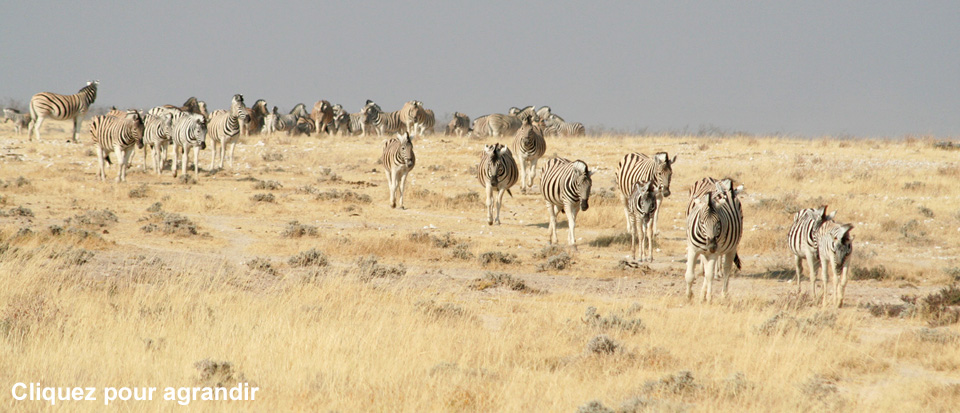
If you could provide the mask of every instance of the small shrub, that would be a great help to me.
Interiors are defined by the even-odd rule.
[[[92,227],[104,227],[118,222],[118,218],[115,213],[107,209],[102,210],[91,210],[66,220],[67,223],[72,223],[78,225]]]
[[[265,258],[256,257],[246,262],[247,267],[251,269],[251,270],[263,272],[274,276],[278,275],[277,271],[273,266],[270,260]]]
[[[621,317],[615,314],[611,314],[605,317],[601,317],[597,312],[596,307],[590,306],[587,309],[581,321],[595,328],[602,330],[614,329],[632,333],[645,330],[645,326],[640,318],[629,320]]]
[[[926,320],[931,327],[935,327],[954,324],[960,321],[960,311],[957,307],[960,303],[960,289],[955,285],[951,285],[920,299],[914,296],[905,296],[900,298],[910,304],[917,306],[918,313],[922,318]]]
[[[482,266],[487,266],[491,264],[519,264],[520,262],[516,254],[503,253],[498,251],[489,251],[481,254],[479,258],[479,261]]]
[[[79,248],[67,248],[66,250],[51,252],[47,257],[51,259],[61,259],[66,265],[79,266],[85,264],[94,257],[94,253],[85,249]]]
[[[249,382],[242,372],[236,372],[231,362],[227,361],[213,361],[209,359],[205,359],[194,363],[194,367],[198,370],[199,374],[197,380],[197,384],[209,387],[231,387],[240,382]]]
[[[160,212],[162,209],[162,203],[160,202],[156,202],[149,207],[148,207],[146,211],[149,212]]]
[[[912,181],[914,182],[910,182],[904,183],[904,184],[902,188],[904,190],[919,190],[924,188],[926,184],[922,182],[918,181]]]
[[[656,381],[649,381],[644,384],[643,389],[644,393],[653,393],[677,395],[687,395],[699,390],[703,387],[696,382],[691,371],[684,370],[673,374],[669,374]]]
[[[372,198],[368,195],[359,193],[349,190],[344,190],[330,189],[316,194],[315,199],[323,201],[334,200],[338,200],[343,202],[360,203],[367,204],[372,202]]]
[[[317,181],[320,182],[337,182],[342,179],[328,167],[324,167],[319,170]]]
[[[261,154],[261,159],[262,157],[263,161],[269,162],[276,161],[283,161],[284,157],[282,153],[276,152],[267,152],[269,153],[265,153]]]
[[[279,182],[271,180],[257,180],[254,185],[254,190],[277,190],[282,188],[282,186]]]
[[[424,314],[436,319],[458,319],[468,317],[467,311],[461,307],[451,303],[444,303],[439,305],[432,300],[426,300],[422,301],[419,301],[414,304],[417,309]]]
[[[198,182],[195,177],[189,174],[182,174],[177,178],[177,182],[180,184],[185,185],[193,185],[198,183]]]
[[[835,313],[817,312],[813,317],[805,318],[799,318],[789,315],[784,312],[779,312],[755,329],[759,334],[770,335],[778,334],[782,336],[795,331],[800,334],[807,335],[815,334],[826,328],[832,328],[836,327],[837,317]]]
[[[275,196],[271,193],[260,193],[252,195],[250,199],[255,202],[260,202],[275,203]]]
[[[603,405],[603,403],[598,400],[594,400],[583,405],[578,407],[576,413],[617,413],[617,412]]]
[[[146,184],[142,184],[136,188],[132,189],[128,193],[129,198],[146,198],[149,189]]]
[[[879,280],[878,281],[887,279],[891,276],[883,265],[880,265],[875,267],[854,267],[851,273],[851,279],[854,280]]]
[[[593,247],[608,247],[614,244],[621,246],[628,246],[631,242],[631,235],[627,231],[613,235],[602,235],[591,241],[587,244]]]
[[[927,218],[934,218],[935,214],[932,210],[928,208],[923,206],[919,206],[918,208],[918,212],[923,216]]]
[[[139,219],[141,222],[145,221],[149,223],[141,228],[141,230],[148,233],[159,232],[168,235],[188,236],[199,235],[198,228],[195,224],[186,217],[173,213],[163,212],[162,211],[152,213],[147,217]]]
[[[17,207],[13,208],[9,211],[9,216],[18,217],[34,217],[34,213],[29,209],[22,206]]]
[[[309,250],[302,251],[296,255],[289,258],[288,264],[294,267],[324,267],[328,265],[328,258],[321,252],[313,248]]]
[[[305,236],[318,236],[318,230],[316,226],[313,226],[299,223],[296,219],[289,222],[284,230],[281,234],[282,237],[289,238],[299,238]]]
[[[589,354],[602,355],[606,355],[615,353],[620,348],[619,344],[609,337],[605,335],[598,335],[591,339],[587,344],[586,349]]]
[[[555,270],[560,271],[565,269],[569,267],[572,263],[572,259],[568,253],[564,252],[548,257],[546,262],[537,266],[537,270],[540,271]]]
[[[463,243],[458,243],[451,252],[451,256],[458,259],[463,260],[472,260],[475,256],[469,249],[469,244]]]
[[[360,279],[366,281],[377,278],[402,278],[406,273],[406,267],[401,263],[396,266],[391,266],[383,265],[378,263],[378,257],[374,255],[359,258],[357,264]]]
[[[503,287],[514,291],[527,292],[537,292],[537,290],[528,287],[522,279],[514,277],[506,273],[502,273],[486,272],[482,278],[477,278],[470,284],[470,288],[481,291],[491,288]]]

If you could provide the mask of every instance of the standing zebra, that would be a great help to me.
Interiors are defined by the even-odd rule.
[[[583,124],[579,122],[565,122],[563,119],[556,115],[552,114],[544,118],[545,128],[544,135],[569,136],[585,136],[585,128]]]
[[[405,102],[398,114],[399,122],[404,126],[405,130],[409,132],[411,136],[421,136],[421,131],[424,120],[424,110],[422,102],[413,100]]]
[[[265,117],[269,114],[267,107],[267,102],[263,99],[259,99],[250,107],[245,109],[248,121],[241,123],[241,136],[248,136],[251,134],[258,134],[261,132],[264,122]]]
[[[460,112],[456,112],[453,114],[453,118],[448,124],[445,133],[447,135],[451,135],[456,133],[459,138],[462,138],[464,134],[468,133],[470,129],[470,118],[466,115]]]
[[[134,110],[129,110],[123,119],[110,116],[98,116],[93,118],[90,129],[97,151],[99,166],[98,176],[101,181],[106,180],[104,160],[109,162],[109,153],[112,149],[120,163],[117,179],[117,183],[125,181],[126,169],[135,146],[143,148],[142,138],[144,131],[143,121],[138,112]]]
[[[278,113],[278,108],[274,105],[272,113],[267,114],[264,118],[264,123],[262,127],[262,134],[273,134],[279,130],[280,115]]]
[[[852,242],[854,237],[850,232],[853,228],[853,224],[840,224],[831,220],[823,223],[818,230],[818,246],[821,263],[821,282],[824,288],[823,298],[821,302],[821,307],[827,306],[827,274],[828,268],[832,273],[834,299],[833,303],[838,308],[842,307],[845,287],[848,279],[849,259],[852,253]],[[841,275],[838,279],[837,271],[840,271]]]
[[[195,176],[199,179],[199,150],[204,150],[206,147],[205,139],[208,131],[206,118],[202,115],[190,113],[184,113],[183,115],[176,118],[174,122],[172,136],[172,143],[174,144],[173,157],[173,176],[176,178],[178,174],[178,152],[182,151],[183,158],[181,168],[183,174],[186,175],[187,167],[188,150],[193,147]]]
[[[365,104],[358,113],[350,114],[350,130],[354,133],[359,131],[362,137],[365,136],[368,130],[373,130],[374,128],[373,122],[379,115],[380,109],[379,105],[368,99]]]
[[[153,115],[148,113],[144,117],[143,150],[143,169],[146,170],[148,148],[153,151],[154,171],[160,176],[166,157],[167,148],[172,139],[174,118],[174,114],[170,113],[166,113],[160,116]]]
[[[435,129],[436,119],[434,111],[431,109],[424,109],[424,119],[421,132],[424,134],[427,134],[431,135],[435,134]]]
[[[820,226],[828,221],[832,221],[836,213],[826,214],[827,205],[816,208],[803,209],[794,214],[793,223],[788,234],[788,243],[795,256],[796,273],[795,277],[798,295],[802,290],[801,285],[802,263],[806,258],[809,269],[812,297],[816,299],[816,283],[817,269],[820,265],[819,250],[818,246]]]
[[[644,253],[653,261],[652,255],[653,249],[653,219],[657,206],[656,197],[658,190],[651,181],[635,183],[633,190],[628,198],[629,215],[628,220],[628,227],[632,227],[631,236],[631,251],[635,260],[643,261]]]
[[[226,152],[226,145],[230,144],[230,150],[229,155],[231,168],[233,167],[234,159],[234,152],[239,134],[241,122],[245,122],[247,114],[242,94],[235,94],[232,99],[231,103],[231,107],[229,111],[217,110],[211,114],[211,118],[207,127],[210,134],[213,146],[210,170],[213,170],[216,161],[218,144],[220,157],[219,168],[223,169],[224,159]]]
[[[477,170],[478,181],[485,187],[488,225],[493,225],[494,221],[499,225],[501,221],[499,217],[504,193],[510,193],[510,188],[518,181],[518,168],[512,156],[510,149],[496,142],[494,145],[485,145]],[[493,199],[493,190],[497,190],[496,200]],[[496,219],[494,220],[493,209],[496,205]]]
[[[77,142],[79,138],[79,131],[83,118],[96,98],[99,80],[89,81],[78,93],[71,95],[62,95],[50,92],[38,93],[31,98],[29,108],[32,121],[28,129],[28,135],[33,131],[40,142],[40,127],[45,119],[62,120],[72,119],[74,124],[73,142]]]
[[[633,232],[628,203],[628,197],[632,191],[634,186],[638,182],[651,182],[657,191],[657,206],[654,213],[653,222],[653,232],[655,237],[658,233],[657,224],[663,198],[671,196],[670,185],[672,177],[672,165],[677,159],[676,154],[671,160],[666,152],[658,152],[653,158],[641,153],[631,153],[624,156],[618,164],[616,175],[618,194],[624,209],[627,220],[627,232]]]
[[[314,122],[314,129],[318,133],[325,132],[329,135],[334,134],[331,128],[334,118],[334,113],[333,108],[329,101],[321,100],[314,105],[312,115]]]
[[[532,119],[529,117],[524,120],[523,125],[516,133],[512,144],[513,152],[517,157],[520,168],[521,188],[521,192],[525,194],[528,188],[532,188],[534,178],[536,174],[536,165],[539,159],[545,154],[546,148],[546,144],[541,130],[538,126],[531,123]]]
[[[22,133],[22,128],[25,127],[29,128],[31,117],[29,113],[22,113],[16,109],[10,108],[3,108],[4,118],[4,122],[9,121],[13,121],[15,130],[18,136]]]
[[[479,118],[475,120],[473,129],[478,136],[488,136],[499,137],[501,136],[515,134],[522,125],[521,119],[517,116],[513,115],[495,114],[484,116],[481,124],[477,124],[481,122]]]
[[[721,275],[723,281],[722,296],[726,297],[728,284],[733,264],[738,261],[737,251],[742,233],[743,220],[741,206],[737,194],[742,190],[742,186],[733,189],[731,180],[717,181],[711,178],[706,178],[695,184],[695,188],[713,184],[713,191],[703,191],[696,197],[691,199],[688,209],[686,229],[687,235],[687,247],[686,294],[689,300],[693,295],[692,286],[696,278],[695,267],[698,258],[703,256],[704,283],[701,289],[701,300],[712,301],[712,283],[718,264],[724,266]]]
[[[407,177],[415,165],[415,158],[413,145],[409,133],[400,133],[395,137],[383,141],[383,146],[381,159],[381,163],[387,176],[390,192],[390,197],[391,209],[397,206],[396,196],[399,191],[399,205],[401,209],[405,209],[403,201]]]
[[[338,104],[333,107],[334,116],[333,114],[333,131],[338,135],[343,136],[352,134],[351,125],[351,115],[343,109],[342,105]]]
[[[383,112],[378,105],[375,104],[368,109],[375,113],[371,124],[377,129],[378,136],[382,136],[386,133],[402,133],[406,132],[409,136],[410,132],[406,127],[404,123],[401,119],[401,111]]]
[[[576,249],[575,222],[578,211],[588,210],[593,171],[589,171],[586,163],[580,160],[572,162],[563,158],[555,158],[546,162],[541,171],[541,191],[546,201],[550,222],[549,229],[551,234],[550,243],[558,242],[556,231],[557,213],[565,211],[567,216],[569,232],[568,237],[568,243],[574,250]]]

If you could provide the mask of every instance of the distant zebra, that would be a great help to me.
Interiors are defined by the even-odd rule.
[[[812,297],[816,300],[816,285],[817,271],[820,264],[818,243],[819,239],[818,231],[821,225],[828,221],[832,221],[836,213],[826,214],[827,205],[816,208],[803,209],[794,214],[793,223],[788,234],[788,243],[795,256],[795,279],[798,294],[802,291],[801,285],[802,265],[803,259],[807,260]]]
[[[671,196],[670,185],[672,177],[672,165],[677,159],[676,154],[671,160],[666,152],[658,152],[652,158],[642,153],[631,153],[624,156],[618,164],[616,177],[619,198],[624,208],[627,224],[627,232],[633,233],[632,225],[628,203],[628,197],[633,190],[634,185],[639,182],[651,182],[657,191],[657,207],[654,214],[653,221],[654,237],[658,232],[657,224],[663,198]]]
[[[488,225],[500,224],[500,210],[502,206],[504,192],[510,193],[510,188],[518,181],[518,169],[509,148],[496,142],[494,145],[485,145],[477,169],[477,176],[481,185],[485,187]],[[496,216],[495,220],[493,210],[496,206]],[[497,193],[495,200],[493,193],[495,189]]]
[[[354,133],[360,132],[360,136],[366,136],[367,132],[375,129],[373,123],[381,111],[379,105],[368,99],[365,104],[358,113],[350,114],[350,130]]]
[[[534,106],[528,106],[522,109],[515,107],[510,108],[508,114],[518,117],[522,122],[528,118],[532,118],[536,117],[537,113]]]
[[[656,198],[658,190],[650,181],[635,183],[633,190],[628,198],[628,207],[629,211],[628,226],[632,228],[631,235],[631,251],[634,260],[643,261],[645,254],[652,263],[653,243],[653,219],[657,206]]]
[[[521,188],[521,193],[526,193],[528,188],[532,188],[534,178],[536,174],[536,166],[539,159],[545,154],[546,148],[546,143],[543,137],[541,129],[536,125],[532,124],[532,118],[528,117],[523,121],[523,125],[516,133],[512,145],[513,152],[517,158],[517,162],[520,168]]]
[[[522,125],[521,119],[517,116],[513,115],[495,114],[491,114],[486,117],[485,123],[485,127],[478,128],[475,120],[474,131],[480,136],[490,136],[497,137],[513,135],[519,130]]]
[[[186,100],[182,106],[166,105],[161,106],[168,109],[176,109],[182,112],[186,112],[199,114],[207,116],[206,107],[205,102],[199,100],[195,97],[191,97]]]
[[[342,105],[338,104],[333,106],[333,132],[340,136],[352,134],[351,125],[351,115],[343,109]]]
[[[585,136],[585,128],[583,124],[579,122],[565,122],[563,119],[556,115],[550,115],[544,119],[545,129],[544,134],[550,136]]]
[[[3,108],[4,118],[4,122],[13,121],[15,131],[19,136],[22,132],[22,128],[26,127],[29,128],[31,117],[29,113],[21,113],[19,110],[11,108]]]
[[[390,193],[390,200],[391,208],[395,208],[397,205],[396,197],[399,192],[399,205],[401,209],[405,209],[403,200],[407,177],[415,165],[415,159],[414,150],[410,135],[407,133],[401,133],[396,137],[384,140],[383,145],[381,159],[381,163],[387,176]]]
[[[425,115],[423,105],[420,101],[411,100],[404,103],[400,111],[398,111],[399,121],[403,126],[405,130],[409,132],[411,136],[421,136],[422,132],[421,131]]]
[[[143,144],[142,138],[144,130],[143,120],[137,111],[129,110],[123,119],[110,116],[97,116],[92,119],[90,130],[93,140],[96,145],[99,164],[98,178],[102,181],[106,180],[104,161],[109,161],[109,153],[112,149],[120,163],[116,182],[124,182],[126,169],[135,146],[142,148]]]
[[[453,115],[453,119],[449,122],[446,128],[445,134],[448,135],[456,134],[461,139],[470,129],[470,118],[466,115],[460,112],[455,112]]]
[[[287,132],[288,134],[292,134],[298,123],[300,118],[309,118],[309,113],[307,113],[304,103],[298,103],[288,114],[280,115],[278,126],[278,130]]]
[[[55,120],[65,120],[72,119],[74,124],[73,142],[78,142],[80,126],[84,117],[96,98],[99,80],[89,81],[78,93],[71,95],[62,95],[50,92],[38,93],[31,98],[29,108],[32,121],[28,129],[28,135],[35,132],[36,138],[40,142],[40,128],[46,117]]]
[[[410,134],[401,118],[401,111],[385,112],[381,112],[379,105],[375,105],[368,110],[373,110],[376,115],[373,117],[372,124],[377,131],[379,137],[385,134],[396,133],[405,133]]]
[[[550,243],[558,242],[556,231],[557,213],[565,211],[567,216],[569,232],[568,237],[568,244],[576,250],[575,225],[577,213],[581,210],[586,211],[589,206],[589,199],[592,182],[593,171],[589,171],[587,164],[580,160],[572,162],[563,158],[555,158],[546,162],[541,170],[541,191],[546,201],[550,222],[549,229],[551,234]]]
[[[226,153],[226,146],[230,144],[230,150],[229,155],[231,168],[233,167],[235,146],[239,138],[240,124],[246,121],[246,107],[241,94],[235,94],[232,99],[231,103],[231,107],[229,111],[219,110],[213,112],[207,127],[213,145],[210,170],[214,169],[219,145],[220,162],[218,167],[222,170]]]
[[[258,99],[254,104],[245,110],[247,117],[247,121],[241,124],[241,136],[248,136],[252,134],[256,135],[260,133],[263,127],[265,117],[269,114],[269,110],[267,108],[267,102],[263,99]]]
[[[424,109],[424,115],[421,133],[431,135],[435,134],[435,129],[436,119],[434,111],[431,109]]]
[[[296,125],[291,131],[291,135],[294,136],[305,135],[309,136],[313,133],[317,131],[313,128],[315,128],[315,124],[313,120],[309,118],[299,118]]]
[[[536,113],[539,118],[543,120],[547,120],[552,114],[551,108],[548,106],[542,106],[542,107],[536,110]]]
[[[153,151],[154,171],[160,176],[167,154],[167,148],[172,139],[174,119],[174,114],[170,113],[166,113],[160,116],[156,116],[148,113],[144,117],[143,150],[143,169],[146,169],[148,149]]]
[[[325,132],[329,135],[333,135],[332,124],[334,120],[334,113],[333,108],[330,102],[325,100],[320,100],[314,105],[312,115],[311,113],[314,123],[314,129],[318,133]]]
[[[821,265],[821,282],[824,287],[824,292],[821,307],[826,306],[828,293],[827,282],[827,274],[828,268],[832,273],[834,300],[832,304],[838,308],[842,307],[845,287],[848,279],[848,273],[852,251],[853,235],[849,233],[853,228],[853,224],[840,224],[831,220],[823,223],[818,230],[818,246]],[[838,270],[841,274],[838,279]]]
[[[490,129],[489,125],[490,115],[486,115],[475,118],[471,126],[468,130],[468,136],[475,136],[481,138],[490,135]]]
[[[174,144],[173,153],[173,175],[176,179],[178,175],[178,153],[182,152],[183,158],[180,169],[185,176],[187,170],[188,152],[190,148],[193,148],[194,160],[194,169],[196,178],[199,179],[199,150],[204,150],[206,147],[205,139],[208,131],[206,118],[202,115],[191,113],[183,113],[183,115],[176,118],[173,125],[172,142]]]
[[[690,201],[686,224],[687,244],[686,294],[689,300],[693,295],[692,286],[696,278],[695,268],[698,258],[703,257],[704,283],[701,289],[701,300],[712,301],[712,283],[718,264],[722,264],[722,274],[723,284],[721,294],[726,297],[729,278],[732,271],[732,265],[737,260],[737,251],[742,233],[743,220],[741,206],[737,194],[742,190],[742,186],[734,189],[730,180],[717,181],[711,178],[706,178],[695,184],[694,188],[714,185],[713,191],[706,191]]]
[[[280,115],[277,113],[278,109],[275,105],[272,112],[268,114],[264,117],[264,123],[262,127],[262,134],[271,134],[276,133],[279,129]]]

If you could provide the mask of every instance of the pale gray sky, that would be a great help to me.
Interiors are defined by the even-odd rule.
[[[164,0],[156,2],[78,2],[22,1],[4,3],[0,20],[3,35],[0,98],[27,101],[36,92],[74,93],[90,79],[100,79],[97,105],[144,108],[168,103],[179,104],[192,95],[208,102],[211,108],[226,108],[233,93],[243,93],[249,104],[260,97],[286,111],[299,101],[311,105],[322,97],[356,112],[367,98],[377,101],[386,110],[396,110],[405,100],[419,99],[440,116],[459,110],[473,116],[506,111],[510,106],[547,105],[570,121],[628,131],[697,131],[704,126],[760,134],[895,136],[910,134],[958,135],[960,127],[960,1],[824,1],[754,2],[742,1],[572,2],[568,1],[406,2],[349,1],[337,2],[287,2],[263,1],[197,2]]]

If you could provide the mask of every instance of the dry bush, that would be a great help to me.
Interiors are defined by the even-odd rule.
[[[258,190],[277,190],[283,187],[278,181],[270,180],[256,180],[254,184],[253,189]]]
[[[588,245],[592,247],[610,247],[613,243],[620,247],[625,246],[629,246],[631,242],[631,235],[626,232],[623,232],[612,235],[602,235],[593,240],[588,242]]]
[[[364,281],[368,281],[373,279],[390,278],[400,278],[406,275],[406,268],[403,263],[393,266],[383,265],[378,262],[379,258],[374,255],[369,255],[364,257],[360,257],[356,263],[359,278]]]
[[[289,221],[284,229],[281,233],[281,236],[285,238],[298,238],[306,236],[316,237],[319,233],[317,228],[318,227],[299,223],[296,219],[292,221]]]
[[[148,186],[146,184],[142,184],[134,189],[131,189],[128,193],[128,197],[134,199],[147,197],[149,190]]]
[[[266,152],[261,154],[261,159],[266,162],[270,162],[283,161],[284,157],[282,153],[278,152]]]
[[[485,267],[494,264],[510,265],[511,264],[519,264],[520,262],[516,254],[506,253],[498,251],[488,251],[481,254],[479,258],[480,265]]]
[[[68,224],[75,224],[80,226],[95,227],[100,228],[117,223],[119,220],[115,213],[107,208],[102,210],[89,210],[82,214],[77,215],[72,218],[69,218],[64,221]]]
[[[602,334],[592,338],[586,345],[586,350],[587,354],[596,355],[605,355],[614,354],[615,352],[622,351],[622,346],[611,338]]]
[[[366,194],[359,193],[349,190],[343,190],[331,189],[326,191],[317,193],[315,197],[316,200],[325,201],[337,200],[342,202],[368,204],[372,202],[372,197]]]
[[[783,312],[778,312],[755,329],[758,334],[769,335],[785,335],[793,333],[804,335],[813,335],[817,334],[826,328],[832,329],[837,327],[837,315],[833,313],[818,312],[811,317],[803,318],[795,317]]]
[[[934,327],[954,324],[960,321],[960,288],[956,285],[952,285],[941,289],[935,293],[930,294],[921,299],[915,296],[906,296],[902,297],[903,301],[916,307],[918,315],[925,319],[930,326]]]
[[[274,203],[276,199],[272,193],[258,193],[250,197],[251,201],[257,202]]]
[[[586,309],[582,321],[592,327],[601,330],[616,330],[621,332],[634,333],[644,331],[646,328],[640,318],[628,319],[623,317],[619,314],[609,314],[603,318],[597,312],[596,307],[591,306]],[[622,313],[624,317],[628,314]]]
[[[506,273],[502,273],[486,272],[483,277],[475,279],[469,284],[469,288],[480,291],[483,291],[492,288],[497,288],[502,287],[514,291],[530,293],[539,293],[539,290],[527,286],[524,280]]]
[[[160,211],[152,213],[146,217],[139,219],[138,222],[146,222],[147,224],[141,227],[141,231],[148,233],[153,233],[157,232],[165,235],[188,236],[193,236],[200,235],[197,225],[186,217],[178,214]]]
[[[234,386],[238,383],[246,383],[250,384],[250,380],[246,378],[242,372],[235,371],[232,363],[228,361],[214,361],[209,359],[205,359],[194,363],[194,367],[198,372],[198,376],[196,380],[196,385],[210,387],[230,387]],[[256,382],[251,385],[255,386]]]
[[[324,267],[328,265],[328,260],[325,254],[315,249],[309,249],[311,250],[302,251],[295,256],[291,256],[288,260],[288,265],[295,267]]]
[[[269,259],[260,257],[255,257],[245,263],[248,268],[253,271],[257,271],[269,274],[275,276],[280,275],[274,267],[272,263]]]

